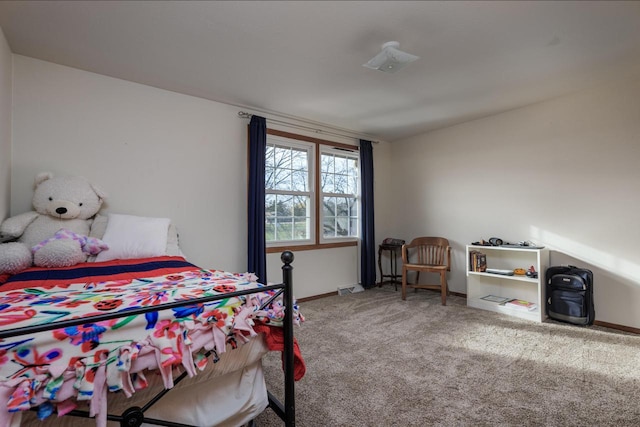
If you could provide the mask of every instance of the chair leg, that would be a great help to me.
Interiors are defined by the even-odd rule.
[[[415,283],[416,285],[419,284],[420,271],[417,271],[416,274],[416,279]],[[417,293],[418,288],[414,288],[414,293]]]
[[[441,297],[442,305],[446,307],[446,298],[448,294],[448,290],[446,278],[446,272],[440,272]]]
[[[402,300],[406,300],[407,277],[407,270],[404,268],[403,267],[402,274],[402,287],[401,292],[402,290],[402,294],[401,296]]]

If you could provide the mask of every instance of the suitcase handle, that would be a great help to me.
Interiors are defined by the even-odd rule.
[[[577,278],[582,284],[582,291],[586,291],[588,286],[584,282],[580,276],[571,274],[559,274],[549,279],[548,283],[550,286],[554,278],[556,280],[555,287],[572,290],[576,290],[576,287],[565,286],[565,284],[561,282],[565,282],[570,281],[571,278]]]

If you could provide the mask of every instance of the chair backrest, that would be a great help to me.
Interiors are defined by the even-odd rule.
[[[407,263],[427,265],[446,265],[449,272],[450,270],[451,262],[450,247],[448,239],[440,237],[419,237],[414,239],[408,244],[403,246],[403,262]]]

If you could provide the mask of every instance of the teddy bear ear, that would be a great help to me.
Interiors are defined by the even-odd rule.
[[[42,172],[38,174],[35,179],[35,185],[36,187],[45,181],[52,178],[53,176],[53,174],[49,172]]]
[[[98,197],[103,200],[107,198],[108,196],[108,194],[97,186],[93,184],[89,184],[91,185],[91,187]]]

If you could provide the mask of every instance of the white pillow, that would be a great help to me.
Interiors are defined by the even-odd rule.
[[[172,223],[170,223],[168,229],[167,238],[166,255],[173,256],[185,257],[184,253],[181,250],[179,244],[179,238],[176,226]],[[89,236],[97,238],[102,240],[108,223],[108,218],[106,215],[96,214],[92,223]],[[97,255],[92,255],[88,257],[88,262],[95,262]]]
[[[166,255],[167,237],[170,219],[166,218],[153,218],[109,213],[108,218],[108,223],[102,240],[109,246],[108,250],[100,252],[96,258],[96,262],[118,259],[145,258],[150,257]]]

